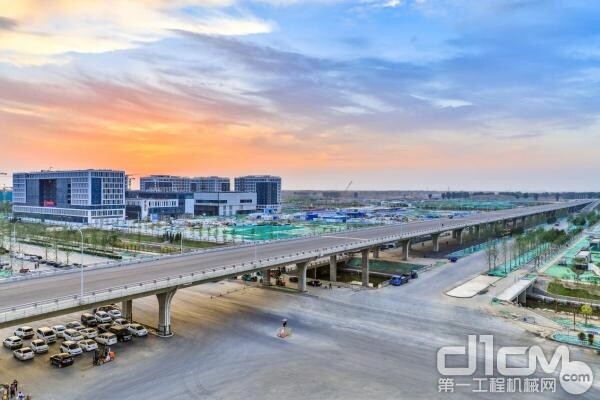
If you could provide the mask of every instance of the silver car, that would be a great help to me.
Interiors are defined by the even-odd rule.
[[[33,359],[35,354],[33,350],[29,347],[23,347],[13,351],[13,354],[16,359],[23,361]]]

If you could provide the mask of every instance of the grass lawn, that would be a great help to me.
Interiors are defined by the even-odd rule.
[[[564,287],[562,284],[555,282],[550,282],[548,286],[548,292],[552,294],[567,296],[579,298],[584,298],[594,300],[600,300],[600,296],[589,293],[586,289],[573,289]]]

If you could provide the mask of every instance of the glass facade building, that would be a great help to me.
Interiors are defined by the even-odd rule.
[[[235,187],[235,191],[242,192],[255,192],[257,197],[256,203],[259,210],[266,211],[272,210],[277,212],[281,212],[281,178],[276,176],[264,175],[253,175],[249,176],[236,177],[234,181]]]
[[[123,222],[125,218],[125,197],[126,179],[124,171],[106,170],[77,170],[73,171],[55,171],[23,172],[13,173],[13,214],[17,217],[31,219],[73,223],[98,224],[106,224]]]

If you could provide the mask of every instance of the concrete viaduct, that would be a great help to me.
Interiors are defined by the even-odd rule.
[[[402,248],[403,257],[407,259],[411,240],[424,237],[431,238],[435,250],[439,249],[439,235],[449,231],[461,242],[463,232],[468,228],[477,233],[480,229],[498,224],[513,224],[525,223],[533,217],[536,223],[558,212],[578,212],[591,203],[587,200],[582,200],[482,213],[461,218],[431,220],[366,228],[296,239],[282,240],[259,244],[223,247],[188,254],[160,257],[149,261],[122,263],[110,267],[86,269],[84,275],[84,293],[80,295],[80,274],[77,270],[49,276],[0,283],[0,328],[91,308],[108,303],[121,302],[124,315],[131,320],[132,300],[152,295],[157,295],[159,307],[159,335],[171,335],[170,309],[172,300],[177,290],[203,283],[225,279],[256,271],[268,271],[272,268],[296,265],[299,291],[306,291],[306,272],[310,263],[329,258],[333,281],[335,277],[337,256],[359,252],[362,256],[362,284],[368,287],[369,253],[374,252],[376,257],[381,245],[395,243]]]

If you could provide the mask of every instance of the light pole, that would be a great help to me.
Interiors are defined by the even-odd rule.
[[[13,224],[13,236],[12,241],[9,242],[11,243],[10,250],[10,262],[11,276],[13,273],[13,266],[14,250],[14,246],[16,246],[16,222],[17,224],[16,220]]]
[[[77,229],[79,232],[81,236],[80,260],[80,304],[83,300],[84,287],[84,283],[83,266],[84,268],[83,260],[84,240],[84,236],[82,230],[78,227]]]

